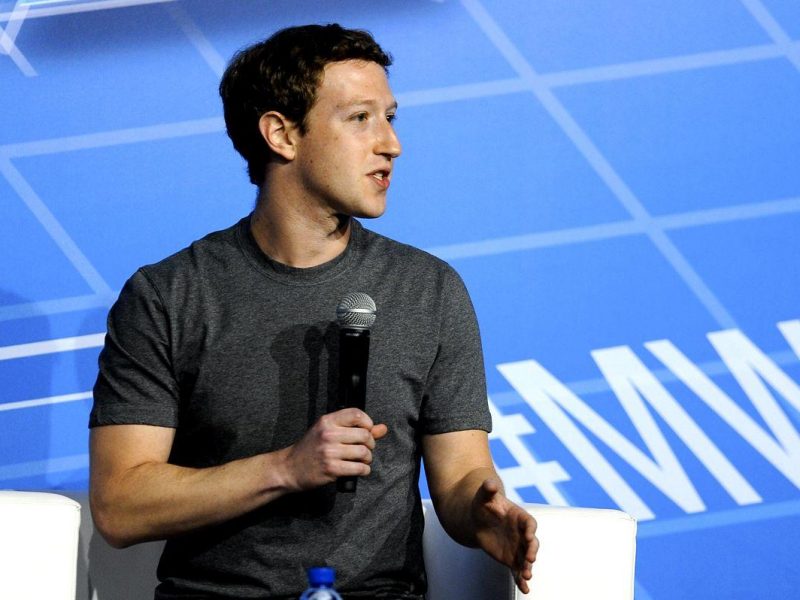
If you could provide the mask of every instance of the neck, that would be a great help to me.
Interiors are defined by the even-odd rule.
[[[346,249],[351,233],[351,217],[314,210],[292,194],[281,195],[279,190],[268,191],[262,187],[250,223],[253,236],[260,249],[273,260],[292,267],[305,268],[317,266],[333,259]]]

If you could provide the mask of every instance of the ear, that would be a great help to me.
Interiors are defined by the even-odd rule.
[[[293,122],[277,111],[270,111],[263,114],[259,120],[259,127],[261,135],[269,147],[272,151],[286,160],[290,161],[294,159],[296,152],[296,148],[295,144],[297,128]]]

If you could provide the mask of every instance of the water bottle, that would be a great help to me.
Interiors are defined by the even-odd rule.
[[[309,588],[300,596],[300,600],[343,600],[333,587],[335,577],[335,570],[330,567],[312,567],[307,570],[309,584]]]

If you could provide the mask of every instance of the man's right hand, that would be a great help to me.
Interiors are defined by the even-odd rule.
[[[285,449],[284,459],[286,486],[290,491],[300,491],[314,488],[333,482],[339,477],[352,476],[365,476],[369,474],[376,442],[387,434],[389,428],[384,424],[375,425],[367,413],[355,408],[348,408],[324,415],[314,424],[298,442]]]

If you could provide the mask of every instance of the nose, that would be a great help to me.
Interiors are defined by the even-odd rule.
[[[402,148],[399,139],[391,122],[385,121],[381,128],[376,144],[375,153],[386,157],[392,159],[399,157],[402,151]]]

